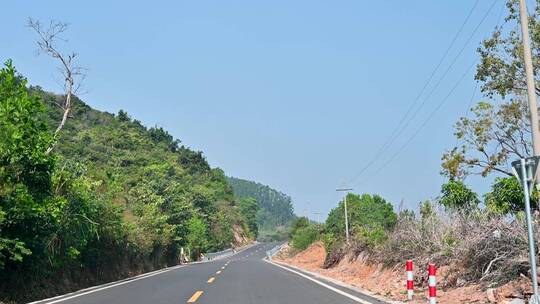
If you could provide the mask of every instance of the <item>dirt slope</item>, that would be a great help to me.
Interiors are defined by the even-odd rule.
[[[336,266],[330,269],[323,269],[322,266],[326,257],[326,251],[321,241],[313,244],[307,249],[291,257],[286,246],[274,259],[300,268],[319,273],[326,276],[395,300],[406,301],[406,291],[405,287],[406,277],[405,269],[399,265],[391,269],[382,267],[382,265],[370,264],[363,253],[354,258],[347,256]],[[444,304],[465,303],[509,303],[514,299],[514,303],[520,303],[520,298],[525,298],[529,292],[527,279],[522,279],[508,284],[499,288],[488,291],[482,291],[479,285],[473,285],[445,290],[438,289],[438,303]],[[415,292],[415,300],[411,303],[425,303],[427,299],[427,287],[417,285]],[[446,268],[442,267],[439,272],[439,279],[444,280]]]

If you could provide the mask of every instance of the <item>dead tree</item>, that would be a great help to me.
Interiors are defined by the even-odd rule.
[[[60,132],[63,128],[70,114],[72,107],[72,97],[79,89],[85,77],[84,69],[76,64],[75,60],[77,53],[73,52],[65,54],[60,52],[56,44],[59,41],[67,41],[61,38],[61,34],[65,32],[68,28],[67,24],[62,22],[52,21],[46,28],[37,20],[29,19],[26,25],[37,33],[39,37],[37,41],[38,49],[38,53],[43,53],[48,55],[60,63],[59,70],[63,79],[64,99],[60,102],[55,103],[63,112],[62,117],[54,133],[54,138],[57,139]],[[57,140],[55,140],[51,146],[47,150],[47,154],[52,151]]]

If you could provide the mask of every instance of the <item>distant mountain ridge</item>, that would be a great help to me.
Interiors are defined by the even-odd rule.
[[[251,197],[257,200],[259,208],[257,219],[261,233],[282,230],[286,227],[296,218],[291,198],[290,196],[263,184],[252,181],[232,177],[228,177],[228,181],[233,188],[235,196],[242,198]]]

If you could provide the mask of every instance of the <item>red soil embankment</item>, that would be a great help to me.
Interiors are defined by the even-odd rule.
[[[326,257],[324,245],[318,241],[305,250],[293,256],[289,256],[286,247],[284,251],[277,255],[274,260],[288,264],[332,278],[396,301],[406,301],[406,291],[405,287],[406,277],[405,267],[385,268],[381,265],[368,263],[366,256],[361,254],[357,257],[346,256],[335,267],[323,270],[322,266]],[[478,284],[444,290],[438,289],[438,303],[444,304],[465,303],[510,303],[511,298],[522,298],[528,291],[522,290],[525,282],[517,281],[487,292],[482,290]],[[427,299],[427,287],[415,287],[415,299],[412,303],[425,303]],[[438,278],[442,280],[448,268],[443,266],[439,271]]]

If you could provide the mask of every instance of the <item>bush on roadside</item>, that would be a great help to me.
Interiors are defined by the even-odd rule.
[[[311,224],[311,225],[297,229],[295,233],[292,238],[292,245],[293,249],[299,251],[307,249],[313,242],[319,240],[320,236],[319,228],[315,225]]]
[[[390,233],[387,241],[381,246],[376,247],[371,254],[373,261],[382,263],[388,266],[394,266],[401,263],[407,259],[413,259],[420,268],[429,262],[434,262],[439,265],[449,265],[452,270],[447,273],[454,275],[445,279],[446,285],[456,285],[458,276],[464,282],[478,282],[487,287],[496,286],[510,281],[516,278],[521,274],[527,275],[528,268],[527,241],[526,227],[522,216],[510,218],[497,214],[481,211],[468,214],[458,213],[449,214],[440,210],[431,212],[428,217],[414,218],[400,218],[394,230]],[[535,232],[540,228],[536,222]]]

